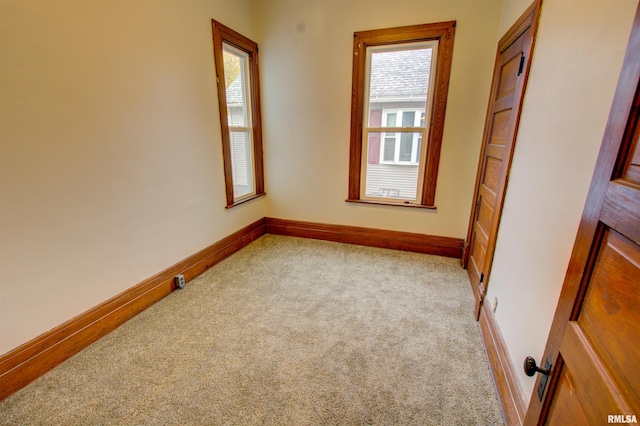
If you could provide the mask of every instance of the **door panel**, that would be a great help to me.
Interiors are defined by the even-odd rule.
[[[499,179],[500,177],[501,161],[494,157],[488,156],[485,173],[484,177],[483,186],[493,194],[494,196],[498,188]]]
[[[569,375],[573,378],[575,395],[591,424],[603,424],[609,415],[640,413],[640,246],[601,221],[605,213],[603,208],[603,214],[600,218],[600,231],[590,247],[596,253],[584,275],[573,308],[574,313],[567,325],[560,343],[559,354],[563,361],[561,376]],[[625,222],[623,216],[620,221],[613,222],[617,229],[631,228],[640,232],[640,221]],[[552,405],[565,404],[562,396],[556,389]],[[625,210],[626,200],[620,199],[616,210]],[[546,424],[557,424],[551,412]],[[640,196],[640,188],[635,188],[635,197]],[[580,300],[580,294],[584,294],[584,300]],[[614,210],[613,200],[610,208]]]
[[[573,416],[586,424],[606,424],[612,416],[640,416],[640,188],[637,171],[640,100],[640,10],[639,6],[596,167],[545,352],[552,361],[548,391],[542,402],[534,391],[524,424],[565,424]]]
[[[549,415],[549,419],[551,423],[561,425],[570,425],[572,424],[585,425],[589,424],[588,418],[576,394],[576,387],[572,377],[568,371],[563,370],[560,379],[557,390],[558,400],[564,401],[561,403],[554,403],[551,408]]]
[[[518,71],[520,64],[520,60],[522,51],[517,48],[509,48],[501,58],[501,63],[500,82],[497,99],[514,94],[517,88],[518,76]]]
[[[639,303],[640,285],[640,251],[637,245],[615,232],[611,231],[606,235],[591,277],[591,284],[587,290],[580,315],[577,321],[578,327],[584,332],[598,357],[608,366],[613,380],[622,386],[629,401],[640,401],[640,380],[630,380],[635,377],[628,372],[639,371],[637,366],[640,361],[640,307]]]
[[[486,239],[490,228],[493,211],[491,205],[483,200],[482,199],[480,206],[478,214],[477,222],[478,230],[483,233],[483,238]]]
[[[502,39],[499,45],[485,127],[482,150],[480,158],[474,197],[474,209],[471,216],[467,240],[468,248],[463,257],[463,263],[467,268],[476,301],[475,314],[478,319],[482,302],[486,292],[486,282],[489,275],[508,174],[512,156],[521,102],[525,86],[526,76],[526,61],[529,56],[533,40],[533,19],[536,8],[532,7],[524,20]]]
[[[574,377],[576,395],[592,423],[601,424],[608,414],[631,413],[630,406],[620,394],[617,383],[610,373],[608,366],[595,352],[583,329],[575,322],[571,322],[567,328],[566,333],[561,344],[560,352],[564,362],[563,367],[564,374],[570,374]],[[554,402],[560,404],[564,403],[559,397]]]
[[[506,145],[507,140],[509,133],[509,129],[511,121],[512,115],[512,108],[498,112],[494,116],[493,127],[493,131],[491,137],[491,144],[493,145],[502,146]]]
[[[640,232],[635,224],[640,223],[640,197],[638,197],[638,189],[640,185],[621,179],[611,182],[608,186],[601,217],[600,220],[604,223],[636,241],[640,241]]]

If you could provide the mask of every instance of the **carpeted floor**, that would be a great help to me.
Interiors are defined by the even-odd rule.
[[[41,378],[0,403],[0,424],[5,425],[121,425],[202,425],[489,425],[502,424],[501,412],[477,325],[472,316],[474,302],[468,279],[458,260],[405,252],[270,235],[264,236],[191,282]]]

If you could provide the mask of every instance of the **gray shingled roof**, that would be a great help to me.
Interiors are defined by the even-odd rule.
[[[370,98],[374,98],[422,96],[426,96],[429,83],[428,77],[431,63],[431,49],[421,49],[419,50],[411,50],[384,52],[373,52],[371,59]]]
[[[422,49],[406,51],[376,52],[372,55],[371,64],[370,96],[372,100],[376,98],[395,98],[417,96],[425,96],[429,83],[428,77],[431,63],[431,49]],[[231,105],[240,105],[242,101],[242,95],[241,74],[239,74],[226,90],[227,103]]]
[[[227,88],[226,91],[227,105],[241,105],[242,101],[242,75],[238,73],[238,75]]]

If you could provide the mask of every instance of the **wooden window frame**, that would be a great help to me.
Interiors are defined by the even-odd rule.
[[[351,116],[351,127],[348,194],[347,202],[352,202],[435,209],[435,193],[444,125],[456,21],[354,32]],[[362,168],[363,155],[366,151],[363,147],[363,126],[365,106],[366,49],[369,47],[427,41],[438,41],[433,100],[433,106],[430,113],[430,124],[426,141],[426,157],[424,168],[422,192],[418,197],[419,204],[388,201],[374,201],[361,198]]]
[[[264,180],[261,108],[260,99],[258,46],[255,42],[220,23],[212,19],[214,57],[218,96],[220,120],[222,135],[223,165],[225,180],[226,202],[226,208],[230,208],[265,195]],[[228,121],[226,91],[224,73],[223,42],[249,54],[249,76],[251,104],[253,155],[253,170],[255,191],[245,197],[234,197],[230,130]]]

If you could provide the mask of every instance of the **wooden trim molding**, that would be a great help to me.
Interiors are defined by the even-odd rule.
[[[0,358],[0,401],[34,380],[99,339],[172,292],[175,288],[172,278],[178,274],[184,274],[185,281],[189,281],[266,233],[265,218],[263,218],[222,239],[208,247],[114,297],[7,353]]]
[[[175,290],[173,276],[183,274],[187,283],[191,280],[266,233],[324,240],[460,258],[462,254],[463,239],[341,225],[332,225],[272,218],[262,218],[159,273],[11,351],[0,357],[0,401],[44,374],[113,330]]]
[[[480,331],[489,360],[490,366],[503,412],[505,424],[509,426],[514,425],[520,426],[523,424],[528,405],[524,393],[520,387],[518,379],[504,340],[489,304],[486,303],[481,306],[479,321]]]
[[[258,46],[255,42],[217,21],[212,19],[212,25],[215,69],[218,92],[218,100],[221,130],[223,157],[223,168],[225,176],[226,208],[230,208],[259,197],[265,194],[264,185],[264,176],[262,130]],[[227,112],[227,106],[223,51],[223,43],[234,46],[249,55],[249,84],[251,115],[251,125],[253,137],[253,161],[252,165],[255,183],[255,193],[249,197],[236,199],[234,192],[231,147],[231,137]]]
[[[433,207],[435,202],[435,194],[443,133],[455,34],[456,21],[443,22],[372,30],[354,32],[353,48],[352,89],[351,109],[349,177],[348,200],[361,200],[362,167],[363,155],[366,150],[367,142],[363,140],[363,127],[367,127],[364,115],[365,107],[366,51],[367,47],[390,45],[420,41],[437,40],[439,44],[436,63],[434,92],[431,111],[425,135],[427,141],[424,168],[419,182],[423,181],[421,192],[415,200],[424,206]],[[410,205],[398,201],[397,206],[406,207]]]
[[[412,204],[410,203],[400,204],[396,202],[388,202],[368,200],[354,199],[346,199],[345,202],[351,203],[355,203],[366,204],[387,206],[394,207],[411,208],[415,208],[433,210],[437,210],[437,206],[430,206],[419,204]]]
[[[463,243],[462,239],[396,231],[341,225],[324,224],[272,218],[265,218],[266,224],[266,232],[270,234],[282,235],[315,239],[385,248],[437,255],[456,258],[460,258],[462,254]]]

